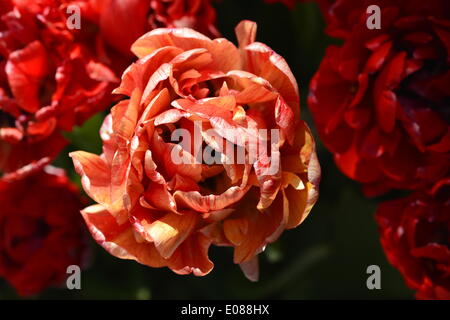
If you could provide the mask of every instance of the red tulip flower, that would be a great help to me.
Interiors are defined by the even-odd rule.
[[[21,179],[13,181],[0,180],[0,276],[5,278],[16,290],[21,295],[26,296],[35,294],[50,286],[58,286],[64,284],[67,277],[67,267],[71,265],[83,266],[86,261],[87,253],[86,231],[79,213],[82,204],[77,188],[70,183],[62,170],[47,166],[43,172],[37,165],[26,173],[22,173]]]
[[[400,271],[409,287],[417,291],[416,298],[421,299],[450,299],[450,179],[446,178],[438,182],[430,190],[417,192],[406,198],[382,203],[379,207],[376,217],[381,235],[381,242],[390,263]]]
[[[70,3],[77,5],[81,8],[82,15],[89,23],[94,25],[93,29],[100,32],[96,35],[97,56],[104,62],[112,67],[119,77],[125,69],[135,58],[131,50],[131,45],[143,34],[151,30],[162,27],[184,27],[191,28],[208,36],[217,37],[219,33],[216,28],[216,12],[212,4],[213,0],[93,0],[75,0]]]
[[[180,274],[206,275],[213,269],[213,263],[207,255],[210,245],[234,246],[234,262],[240,265],[250,279],[256,280],[258,273],[257,255],[270,243],[275,241],[285,229],[295,228],[305,219],[317,199],[320,174],[313,138],[306,124],[300,120],[299,96],[297,84],[285,60],[264,44],[255,42],[256,23],[243,21],[236,28],[239,47],[223,38],[213,39],[187,28],[157,29],[145,34],[133,44],[132,50],[140,59],[125,71],[120,87],[114,91],[129,97],[113,107],[102,128],[103,152],[100,156],[80,151],[71,154],[77,171],[81,176],[84,190],[99,204],[83,209],[83,216],[95,240],[114,256],[125,259],[132,259],[152,267],[166,266]],[[176,133],[183,133],[183,143],[194,147],[183,147],[172,139]],[[208,152],[221,159],[217,162],[209,162],[207,158],[197,156]],[[260,139],[259,133],[268,130],[272,133]],[[238,154],[242,154],[243,163],[228,160],[238,158]],[[197,142],[201,152],[194,148]]]
[[[330,46],[310,86],[309,104],[319,133],[326,147],[331,151],[340,170],[353,179],[364,184],[366,195],[377,195],[392,189],[417,189],[430,186],[436,181],[448,175],[450,168],[450,120],[449,116],[450,82],[450,3],[445,0],[415,1],[365,1],[337,0],[328,11],[328,32],[345,40],[342,46]],[[368,29],[366,21],[369,16],[366,12],[369,5],[378,5],[381,9],[381,29]]]
[[[82,42],[77,41],[76,32],[68,29],[66,24],[67,16],[61,1],[51,0],[39,1],[5,0],[0,7],[0,171],[12,172],[32,162],[47,157],[54,158],[62,149],[66,143],[61,133],[72,130],[74,125],[80,125],[93,114],[107,107],[111,101],[110,93],[117,79],[111,71],[92,56],[88,47]]]

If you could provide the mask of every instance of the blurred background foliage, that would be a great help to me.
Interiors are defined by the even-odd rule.
[[[296,229],[285,232],[276,243],[268,246],[260,256],[260,281],[254,284],[245,278],[237,265],[232,264],[232,248],[210,248],[211,259],[215,264],[215,268],[209,275],[199,278],[192,276],[179,276],[166,269],[152,269],[131,261],[120,260],[110,255],[91,240],[93,252],[89,267],[82,273],[82,290],[68,290],[64,288],[49,289],[30,299],[48,299],[52,298],[71,299],[347,299],[412,299],[414,294],[405,285],[398,271],[388,264],[381,248],[374,216],[377,199],[365,199],[357,184],[351,181],[338,171],[331,156],[319,141],[307,107],[306,99],[310,80],[320,64],[326,46],[337,42],[324,34],[324,23],[316,3],[298,4],[292,11],[280,4],[267,5],[261,0],[223,0],[217,4],[219,29],[225,37],[235,42],[234,28],[239,21],[247,19],[258,22],[257,41],[265,43],[286,59],[298,81],[302,96],[302,116],[314,131],[317,140],[318,154],[322,169],[322,179],[319,200],[306,221]],[[94,117],[84,125],[66,136],[73,142],[56,161],[54,165],[66,168],[73,181],[80,186],[80,179],[75,173],[67,153],[74,150],[82,150],[101,153],[101,143],[98,131],[106,111]],[[368,290],[366,286],[366,268],[373,264],[381,266],[381,290]],[[18,298],[12,289],[0,278],[0,299]]]

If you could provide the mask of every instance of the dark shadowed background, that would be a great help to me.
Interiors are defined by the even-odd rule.
[[[335,166],[331,154],[324,149],[317,136],[307,108],[306,100],[309,82],[319,65],[326,46],[336,42],[323,34],[324,22],[315,3],[298,4],[292,12],[281,4],[267,5],[261,0],[223,0],[217,5],[219,29],[225,37],[235,42],[234,27],[240,20],[247,19],[258,22],[257,40],[268,45],[286,59],[298,81],[302,96],[302,118],[308,122],[315,134],[322,171],[322,178],[319,200],[306,221],[296,229],[286,231],[276,243],[269,246],[260,256],[261,273],[259,282],[253,283],[245,278],[237,265],[232,264],[232,248],[210,248],[210,256],[216,267],[209,275],[199,278],[192,276],[179,276],[167,269],[153,269],[140,265],[133,261],[120,260],[110,255],[92,240],[93,251],[90,266],[82,274],[82,290],[70,290],[63,288],[50,289],[31,299],[61,298],[66,299],[344,299],[348,298],[365,299],[413,299],[413,292],[407,288],[398,272],[388,264],[381,248],[374,218],[377,199],[365,199],[358,185],[341,174]],[[97,153],[101,153],[101,143],[98,133],[104,114],[99,114],[84,125],[68,135],[73,142],[63,155],[56,160],[55,165],[66,168],[73,181],[79,184],[79,180],[66,153],[78,149]],[[381,267],[381,290],[367,290],[367,266],[376,264]],[[12,289],[0,278],[0,299],[18,298]]]

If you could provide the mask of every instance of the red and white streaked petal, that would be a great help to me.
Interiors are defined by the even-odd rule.
[[[82,215],[94,239],[106,250],[112,255],[122,259],[131,259],[143,264],[154,267],[161,267],[167,265],[167,261],[161,257],[153,244],[145,241],[138,241],[140,237],[137,237],[132,225],[128,222],[119,225],[114,217],[102,205],[93,205],[81,211]]]
[[[235,45],[225,39],[221,38],[212,40],[205,36],[191,29],[183,28],[175,28],[171,29],[161,28],[149,32],[135,41],[131,48],[134,54],[140,58],[145,56],[162,47],[171,46],[177,47],[185,51],[197,48],[205,48],[212,56],[213,60],[210,66],[211,69],[225,72],[236,69],[240,69],[240,58],[238,50]]]

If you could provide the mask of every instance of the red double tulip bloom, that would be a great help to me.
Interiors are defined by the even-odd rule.
[[[346,42],[340,47],[333,46],[329,47],[318,71],[310,85],[309,105],[322,140],[332,153],[339,168],[348,176],[364,184],[366,193],[370,195],[380,194],[392,188],[403,189],[417,189],[428,186],[450,173],[450,120],[449,116],[450,82],[450,3],[446,0],[412,1],[397,0],[391,1],[365,1],[337,0],[327,12],[328,25],[327,30],[330,34],[341,37]],[[366,12],[369,5],[378,5],[381,9],[381,29],[370,30],[366,24],[368,16]]]
[[[187,27],[216,38],[219,34],[216,28],[216,12],[212,4],[213,0],[93,0],[75,0],[70,3],[78,5],[81,9],[83,17],[98,28],[97,42],[97,56],[113,68],[119,77],[135,57],[131,51],[131,45],[143,34],[151,30],[162,27]]]
[[[110,93],[117,79],[111,71],[92,57],[88,47],[82,42],[77,40],[77,30],[69,30],[66,23],[67,17],[63,1],[49,0],[38,1],[14,0],[5,0],[0,7],[0,171],[11,172],[43,157],[55,157],[66,143],[60,132],[71,130],[74,125],[81,124],[92,115],[108,106],[111,99]]]
[[[400,271],[405,279],[408,286],[417,291],[417,299],[450,299],[450,179],[447,178],[438,182],[431,189],[424,192],[417,192],[406,198],[382,203],[379,207],[376,217],[381,235],[381,242],[390,263]]]
[[[39,171],[40,167],[36,166],[22,175],[21,179],[13,181],[0,180],[0,276],[5,278],[16,290],[21,295],[31,295],[39,292],[47,287],[62,284],[68,275],[66,271],[68,266],[73,265],[83,266],[87,257],[86,231],[79,213],[82,206],[77,188],[70,183],[62,170],[51,167],[47,167],[44,171]]]
[[[116,92],[130,97],[113,107],[102,128],[103,152],[100,156],[80,151],[71,154],[85,190],[99,204],[84,209],[83,216],[95,240],[113,255],[155,267],[167,266],[179,274],[205,275],[212,270],[213,264],[208,257],[208,249],[212,244],[234,247],[234,262],[240,264],[247,276],[254,280],[258,273],[257,255],[270,243],[276,240],[284,230],[296,227],[305,219],[317,199],[320,171],[315,152],[315,144],[308,128],[300,118],[299,97],[297,83],[284,59],[264,44],[255,42],[256,24],[245,20],[236,29],[240,48],[223,38],[213,40],[191,29],[181,28],[154,30],[141,37],[133,44],[132,49],[140,59],[126,70]],[[234,158],[234,150],[244,151],[244,159],[255,157],[255,162],[222,161],[213,164],[196,157],[200,154],[191,148],[181,148],[170,138],[180,130],[190,136],[183,138],[183,143],[199,140],[200,152],[212,150],[218,155]],[[263,141],[270,145],[266,152],[253,153],[247,142],[256,136],[259,129],[274,132]],[[189,161],[180,163],[174,157],[174,152]],[[261,152],[263,143],[259,141],[253,145]],[[224,144],[233,148],[230,153]],[[275,139],[275,132],[279,132],[279,139]],[[269,150],[273,157],[267,158]],[[278,165],[271,170],[273,163]]]

